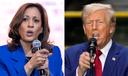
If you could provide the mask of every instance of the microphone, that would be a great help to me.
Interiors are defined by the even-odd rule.
[[[90,55],[91,59],[94,55],[96,51],[97,42],[96,37],[95,39],[94,37],[90,39],[89,44],[89,50],[88,48]]]
[[[93,37],[90,39],[89,44],[89,48],[88,49],[90,57],[90,75],[93,76],[94,75],[93,72],[93,63],[91,63],[91,59],[93,58],[95,53],[96,53],[96,49],[97,43],[96,36],[94,34]]]
[[[41,49],[41,42],[38,40],[34,40],[32,43],[32,53],[36,53],[35,52]],[[45,70],[43,69],[39,69],[39,72],[40,76],[47,76],[47,74]]]
[[[32,53],[34,53],[39,50],[41,49],[41,42],[38,40],[34,40],[32,43]]]

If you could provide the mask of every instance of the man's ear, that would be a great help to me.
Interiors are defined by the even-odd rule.
[[[113,33],[113,27],[111,27],[109,32],[110,34]]]
[[[110,34],[114,32],[115,31],[115,27],[116,27],[115,23],[111,23]]]
[[[83,24],[84,35],[85,33],[86,35],[85,25]]]

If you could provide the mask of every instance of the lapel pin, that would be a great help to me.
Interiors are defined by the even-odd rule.
[[[116,58],[114,57],[111,58],[113,59],[111,60],[116,61]]]

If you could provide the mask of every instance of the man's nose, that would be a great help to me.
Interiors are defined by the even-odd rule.
[[[93,20],[92,29],[96,29],[97,27],[97,23],[98,22],[94,21]]]

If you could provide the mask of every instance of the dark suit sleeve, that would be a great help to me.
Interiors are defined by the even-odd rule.
[[[70,52],[69,54],[68,50],[66,50],[65,55],[65,76],[77,76],[75,75],[76,73],[76,69],[73,69],[72,66],[70,59]]]
[[[127,68],[124,76],[128,76],[128,68]]]
[[[87,44],[85,43],[80,43],[82,44],[77,44],[70,47],[65,50],[65,76],[76,76],[76,70],[79,64],[79,60],[80,56],[87,47],[86,48]]]

